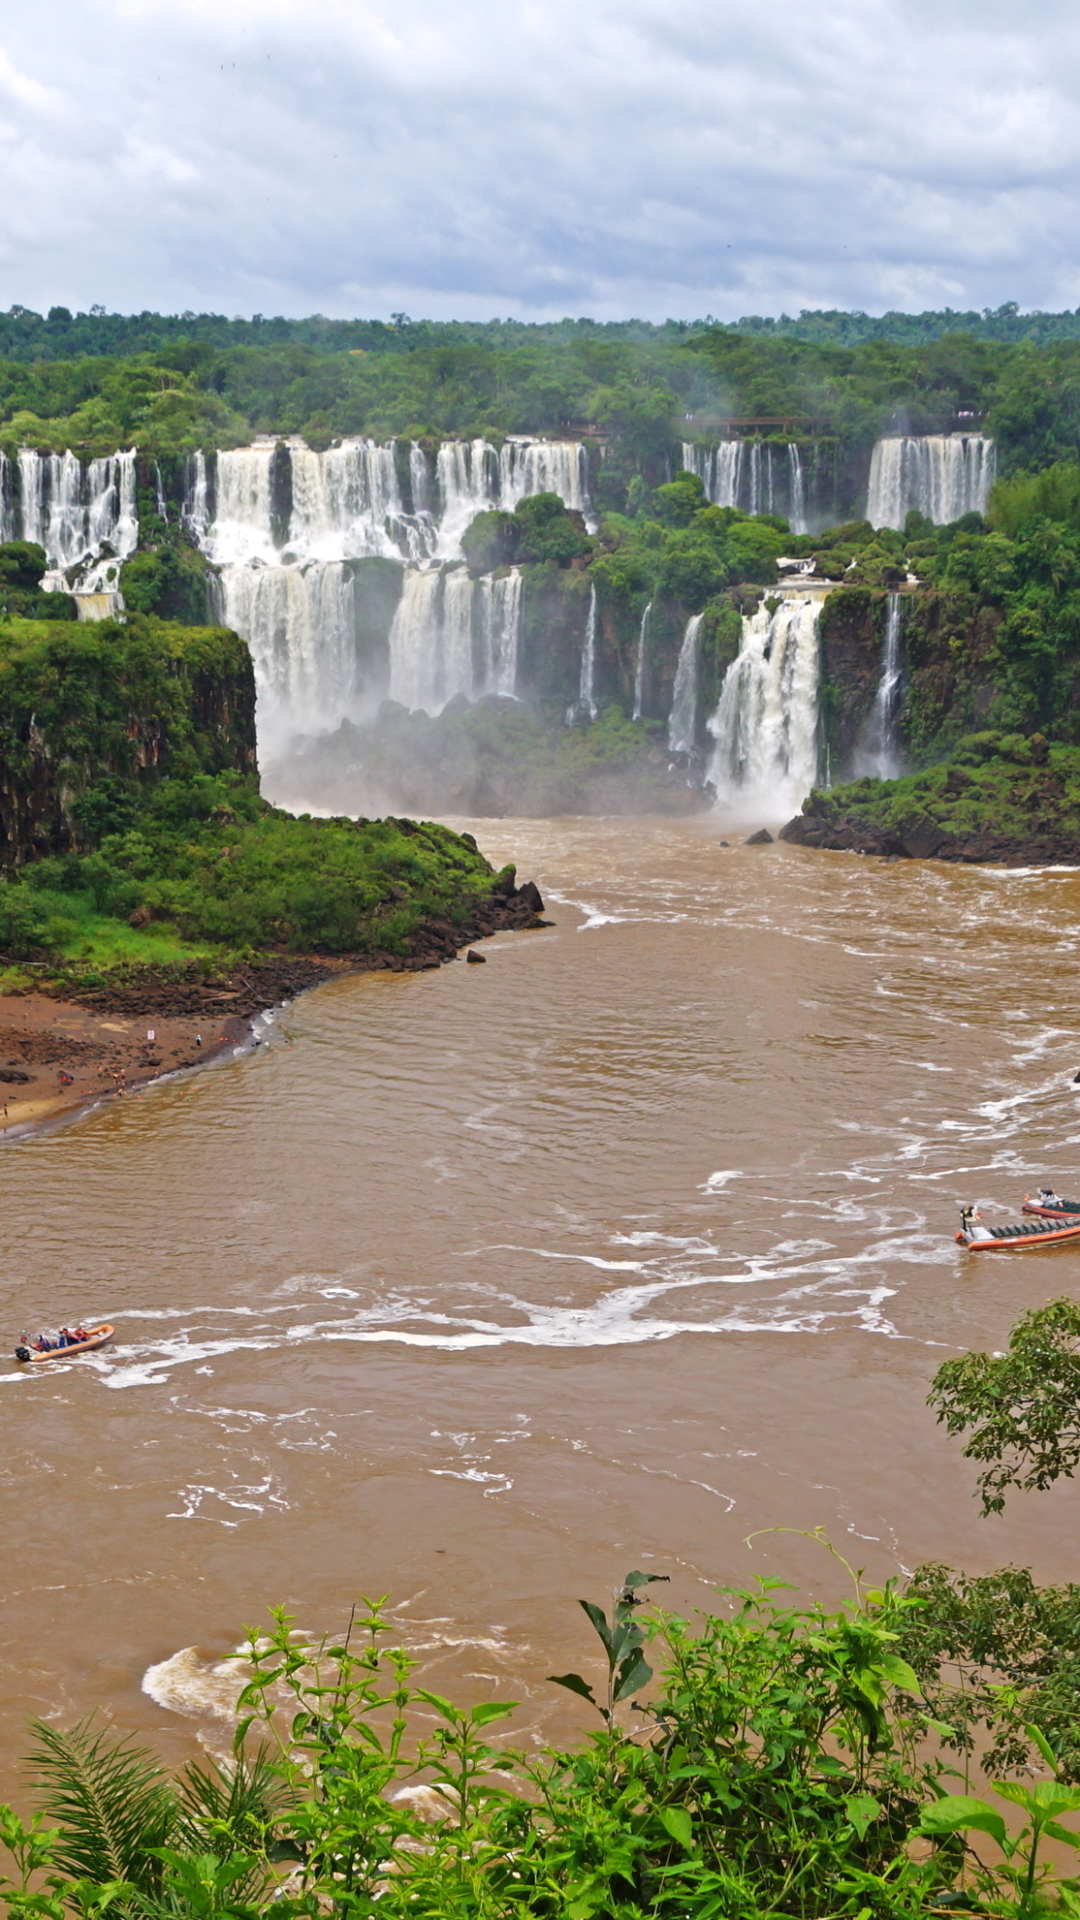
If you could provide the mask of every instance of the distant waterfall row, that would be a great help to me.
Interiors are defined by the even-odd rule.
[[[45,586],[58,589],[69,584],[62,576],[80,572],[79,586],[87,593],[115,588],[115,564],[136,549],[138,537],[134,449],[84,463],[72,452],[45,454],[23,448],[13,462],[0,452],[0,543],[21,539],[39,544],[45,551],[52,577],[46,576]]]
[[[774,513],[788,520],[795,534],[808,531],[805,476],[799,446],[794,442],[778,445],[758,440],[729,439],[711,447],[682,443],[683,468],[701,478],[708,500],[715,505],[734,508],[748,514]]]
[[[864,515],[874,526],[902,529],[907,513],[914,508],[936,524],[947,524],[972,511],[985,512],[996,469],[995,442],[979,433],[955,433],[917,436],[892,436],[876,441],[871,457]],[[683,467],[700,478],[709,502],[750,514],[770,513],[785,517],[796,535],[815,530],[847,513],[851,518],[862,512],[862,494],[831,502],[820,494],[813,453],[808,468],[799,444],[728,438],[713,445],[683,443]]]
[[[280,564],[380,556],[411,561],[460,558],[460,539],[475,515],[490,508],[512,510],[525,495],[546,491],[557,493],[566,506],[591,516],[585,448],[578,443],[512,439],[498,449],[484,440],[444,442],[432,463],[419,444],[355,439],[320,453],[299,444],[267,443],[189,458],[182,516],[195,540],[218,565]]]
[[[900,436],[878,440],[872,453],[866,517],[874,527],[903,528],[908,511],[917,510],[935,524],[948,524],[971,512],[985,513],[996,465],[994,442],[980,434]]]

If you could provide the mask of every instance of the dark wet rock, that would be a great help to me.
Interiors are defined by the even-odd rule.
[[[486,957],[473,949],[469,949],[466,954],[466,959],[469,964],[486,964]]]
[[[18,1084],[26,1084],[33,1078],[28,1072],[8,1067],[0,1070],[0,1082],[11,1085]]]
[[[774,837],[767,829],[763,828],[746,838],[744,844],[749,846],[774,844]]]

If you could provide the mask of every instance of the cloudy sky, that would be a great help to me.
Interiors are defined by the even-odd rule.
[[[0,304],[264,313],[435,317],[733,317],[818,306],[919,309],[940,306],[1076,307],[1079,303],[1080,9],[1059,0],[829,0],[384,0],[11,0],[0,16]]]

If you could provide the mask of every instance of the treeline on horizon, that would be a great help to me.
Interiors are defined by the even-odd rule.
[[[406,352],[419,346],[465,341],[501,347],[528,340],[565,341],[583,334],[624,341],[677,340],[712,329],[848,346],[879,340],[918,346],[959,331],[984,340],[1041,344],[1080,337],[1080,309],[1059,312],[1023,311],[1015,301],[994,308],[925,310],[916,314],[893,309],[875,317],[860,310],[801,309],[797,317],[748,315],[727,323],[708,315],[691,321],[670,319],[657,323],[634,318],[604,322],[586,317],[531,322],[510,318],[485,322],[415,320],[402,312],[382,319],[334,319],[318,314],[297,318],[255,315],[248,317],[186,311],[170,315],[144,310],[138,314],[108,313],[100,304],[74,313],[66,306],[52,306],[44,316],[17,303],[0,316],[0,357],[29,361],[100,355],[131,356],[189,339],[216,347],[295,344],[334,351],[355,349]]]
[[[1075,333],[1040,344],[953,330],[916,342],[876,337],[845,345],[838,337],[802,338],[782,321],[735,326],[568,321],[543,325],[409,322],[235,321],[187,315],[161,323],[100,314],[46,322],[17,310],[0,321],[0,446],[10,457],[21,446],[96,456],[135,444],[160,460],[196,449],[245,445],[255,434],[300,435],[317,450],[347,436],[414,438],[430,444],[446,437],[592,433],[604,446],[603,503],[619,507],[635,474],[654,486],[677,470],[682,439],[714,440],[726,430],[833,445],[832,457],[851,466],[851,495],[864,486],[870,446],[886,431],[929,433],[967,425],[994,435],[1003,473],[1080,457],[1080,316],[1068,316]],[[34,357],[35,328],[53,357]],[[14,352],[12,327],[29,329]]]

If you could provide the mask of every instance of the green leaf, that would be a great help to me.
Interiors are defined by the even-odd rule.
[[[880,1817],[882,1809],[879,1803],[869,1795],[853,1795],[846,1798],[845,1805],[849,1821],[861,1841],[864,1838],[869,1826]]]
[[[569,1673],[562,1676],[547,1676],[549,1682],[562,1686],[588,1700],[591,1704],[596,1705],[596,1701],[591,1686],[579,1675],[575,1673]]]
[[[579,1604],[583,1609],[601,1640],[610,1658],[612,1654],[612,1646],[611,1633],[606,1616],[600,1608],[593,1603],[585,1600],[579,1600]]]
[[[969,1796],[945,1796],[937,1801],[923,1807],[920,1816],[919,1830],[926,1835],[937,1838],[969,1829],[988,1833],[1003,1847],[1007,1838],[1007,1831],[1003,1817],[984,1801]]]
[[[636,1650],[623,1661],[613,1693],[613,1701],[617,1704],[626,1698],[629,1694],[646,1685],[651,1678],[653,1671]]]
[[[1080,1835],[1074,1830],[1067,1829],[1054,1820],[1048,1820],[1043,1828],[1043,1832],[1048,1836],[1075,1849],[1080,1850]]]
[[[692,1851],[693,1835],[691,1816],[686,1808],[670,1806],[660,1809],[661,1822],[670,1836],[687,1851]]]
[[[518,1704],[517,1702],[505,1703],[487,1702],[478,1704],[470,1710],[470,1720],[477,1726],[485,1726],[510,1715]]]
[[[652,1575],[646,1574],[638,1570],[634,1570],[627,1575],[623,1583],[623,1592],[635,1592],[644,1585],[660,1582],[668,1583],[670,1576]]]
[[[917,1675],[909,1664],[899,1656],[893,1653],[885,1653],[877,1663],[884,1678],[888,1683],[916,1696],[921,1693],[921,1686]]]
[[[1024,1729],[1029,1738],[1037,1748],[1050,1770],[1056,1777],[1060,1777],[1060,1767],[1058,1759],[1052,1748],[1039,1728],[1033,1724],[1027,1724]]]

